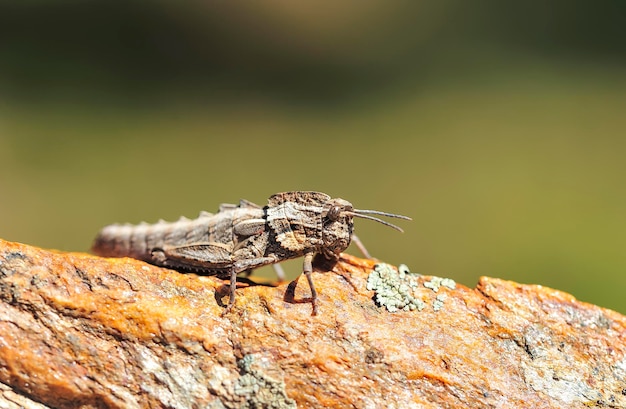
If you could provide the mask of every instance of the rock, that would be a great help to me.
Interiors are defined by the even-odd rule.
[[[319,315],[311,316],[308,287],[303,279],[291,298],[286,285],[275,286],[240,283],[234,310],[222,316],[227,295],[226,282],[216,278],[179,273],[130,259],[106,259],[84,254],[54,252],[0,240],[0,407],[111,408],[284,408],[307,407],[394,408],[451,407],[548,408],[626,407],[626,318],[612,311],[577,301],[570,295],[548,288],[483,277],[473,290],[450,281],[416,274],[346,255],[329,271],[312,275],[319,293]],[[402,302],[382,305],[394,299],[395,287]],[[377,292],[385,294],[376,305]]]

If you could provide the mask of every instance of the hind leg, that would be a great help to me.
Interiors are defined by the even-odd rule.
[[[236,279],[238,274],[242,272],[250,272],[254,269],[262,266],[274,263],[276,259],[269,257],[262,257],[262,258],[242,260],[235,262],[231,268],[230,273],[230,292],[229,301],[228,305],[224,311],[223,314],[230,312],[235,302]]]
[[[307,279],[311,292],[312,315],[317,315],[317,292],[314,286],[311,274],[312,274],[312,261],[315,253],[309,253],[304,256],[303,268],[303,272]]]
[[[237,276],[237,272],[235,268],[233,268],[235,267],[231,268],[230,277],[230,288],[229,302],[226,308],[223,312],[222,315],[229,313],[234,305],[235,301],[236,280]]]

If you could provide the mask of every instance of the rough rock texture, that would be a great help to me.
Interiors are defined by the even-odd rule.
[[[0,240],[0,408],[152,407],[183,408],[282,408],[307,407],[390,408],[424,407],[463,408],[545,408],[626,407],[626,318],[615,312],[576,301],[572,296],[552,289],[482,277],[476,289],[450,285],[434,286],[432,277],[410,275],[408,300],[421,308],[392,311],[375,303],[376,293],[366,288],[375,263],[347,256],[329,272],[313,274],[319,296],[319,316],[311,316],[307,285],[303,279],[291,298],[286,286],[239,285],[234,310],[222,317],[225,282],[215,278],[184,274],[129,259],[105,259],[83,254],[53,252]]]

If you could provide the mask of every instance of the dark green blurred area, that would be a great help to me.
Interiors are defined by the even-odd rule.
[[[366,220],[356,220],[358,234],[374,255],[390,263],[407,263],[412,271],[449,277],[472,287],[480,274],[545,285],[569,292],[583,300],[626,313],[626,192],[624,188],[626,141],[626,5],[624,1],[470,2],[460,1],[432,2],[400,1],[340,2],[156,2],[40,1],[0,2],[0,238],[51,248],[86,252],[100,226],[114,222],[154,221],[216,210],[219,203],[246,198],[263,205],[270,194],[285,190],[319,190],[351,201],[355,206],[410,215],[415,221],[403,223],[405,235]],[[299,272],[299,261],[286,266],[292,277]]]

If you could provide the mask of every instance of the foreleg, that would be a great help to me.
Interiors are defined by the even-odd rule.
[[[361,252],[365,258],[369,259],[373,259],[372,258],[370,254],[365,247],[359,238],[354,234],[352,234],[351,239],[352,241],[357,247]]]
[[[313,283],[312,276],[312,263],[315,253],[307,253],[304,257],[303,268],[303,272],[307,279],[311,292],[312,315],[317,315],[317,293]]]

